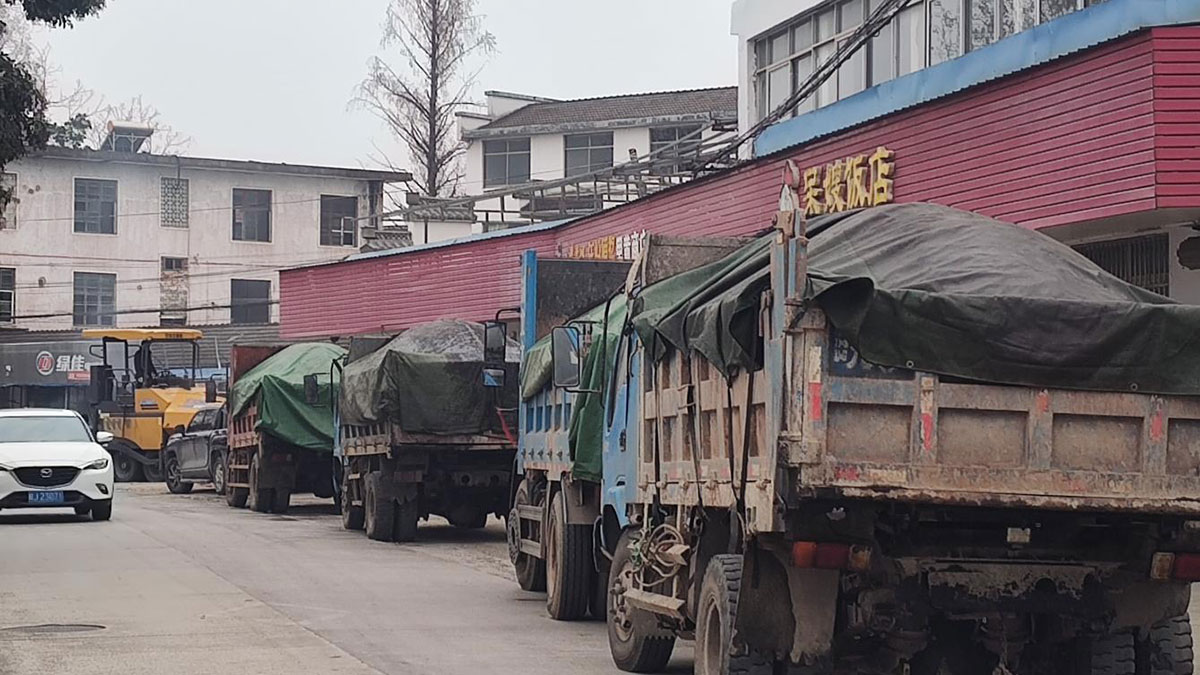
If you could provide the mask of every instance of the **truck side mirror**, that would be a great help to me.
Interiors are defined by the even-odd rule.
[[[503,364],[506,360],[508,332],[507,322],[492,320],[484,323],[484,362],[488,364]]]
[[[316,405],[319,401],[319,386],[316,374],[309,374],[304,376],[303,385],[304,383],[304,393],[306,402],[311,405]]]
[[[571,326],[560,326],[553,329],[551,342],[552,354],[553,386],[561,388],[574,389],[579,387],[582,379],[581,374],[582,365],[580,351],[581,337],[578,328]]]
[[[216,403],[218,398],[217,386],[215,380],[210,379],[205,381],[205,403]]]

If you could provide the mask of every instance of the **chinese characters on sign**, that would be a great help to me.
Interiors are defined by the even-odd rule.
[[[69,355],[60,355],[55,358],[49,351],[42,351],[37,354],[35,363],[38,373],[44,376],[49,376],[55,373],[66,373],[68,380],[75,381],[79,380],[86,381],[90,379],[86,359],[82,354]]]
[[[790,161],[785,172],[785,184],[799,196],[797,207],[808,217],[885,204],[892,202],[895,165],[893,151],[885,147],[879,147],[869,155],[863,154],[837,160],[822,166],[809,167],[801,171]]]
[[[612,235],[596,239],[580,244],[574,244],[567,247],[564,256],[575,259],[606,260],[635,260],[640,253],[645,234],[645,230],[618,236]]]

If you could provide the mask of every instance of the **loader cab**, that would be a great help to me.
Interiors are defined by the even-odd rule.
[[[136,397],[137,390],[151,389],[164,390],[169,389],[190,390],[197,386],[200,330],[131,329],[88,329],[83,332],[83,337],[99,341],[91,347],[92,354],[101,359],[101,364],[93,368],[93,399],[98,403],[122,403]],[[216,391],[214,387],[205,386],[206,398],[212,398]]]

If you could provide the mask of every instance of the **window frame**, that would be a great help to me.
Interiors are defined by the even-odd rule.
[[[532,170],[531,155],[532,137],[520,137],[489,139],[484,139],[481,145],[483,188],[503,187],[528,183],[532,180]],[[505,172],[502,178],[489,177],[488,166],[488,157],[504,156]],[[527,166],[525,181],[513,182],[512,162],[514,157],[524,156]],[[488,147],[490,143],[494,146],[499,143],[504,143],[504,151],[489,151]],[[511,150],[511,143],[524,141],[525,149]]]
[[[262,325],[271,323],[271,300],[272,284],[271,280],[255,279],[248,279],[230,278],[230,325]],[[258,298],[245,298],[239,303],[234,292],[235,286],[240,283],[256,284],[266,284],[266,301],[261,311],[265,311],[266,321],[237,320],[239,310],[243,312],[260,311],[254,305],[258,304]]]
[[[17,275],[17,267],[0,266],[0,325],[11,325],[15,323],[17,314],[17,287],[16,283]],[[6,271],[11,281],[11,288],[5,290],[3,279]],[[7,311],[8,319],[5,318],[5,305],[7,305]],[[7,293],[7,299],[3,294]]]
[[[257,244],[273,244],[273,213],[274,201],[272,189],[240,187],[232,187],[231,192],[231,240],[235,242]],[[244,221],[239,224],[239,214],[243,214],[248,209],[253,207],[237,205],[236,200],[239,192],[258,193],[263,193],[267,194],[266,219],[266,239],[252,238],[245,238],[246,225]],[[238,228],[240,224],[243,237],[238,237]],[[256,230],[259,224],[255,224]]]
[[[343,248],[348,247],[356,247],[358,243],[358,230],[357,223],[359,204],[359,196],[353,195],[321,194],[319,204],[319,245],[323,246]],[[346,233],[345,226],[346,216],[340,216],[338,222],[330,221],[328,230],[330,242],[326,240],[327,227],[325,209],[327,200],[353,200],[353,215],[349,217],[351,221],[349,233],[351,242],[346,243],[345,238]],[[331,242],[335,234],[340,238],[340,243]]]
[[[73,219],[72,234],[115,236],[119,234],[118,226],[120,189],[118,179],[102,177],[73,176],[72,180],[73,186]],[[111,183],[113,187],[112,232],[107,232],[102,229],[94,232],[79,228],[80,224],[80,215],[78,209],[79,203],[80,181],[88,181],[98,183]]]
[[[704,123],[679,123],[671,124],[657,125],[649,128],[649,151],[652,155],[656,150],[665,148],[679,143],[683,139],[700,132],[681,146],[680,150],[685,151],[698,147],[702,143],[705,127]],[[679,173],[679,164],[669,165],[654,168],[654,173],[664,175]],[[654,141],[655,132],[661,132],[671,130],[674,135],[674,139],[669,141]]]
[[[615,136],[612,131],[595,131],[563,135],[563,177],[570,177],[584,175],[613,167],[615,163]],[[587,157],[587,167],[572,174],[570,158],[573,153],[585,152]],[[606,149],[609,157],[607,163],[596,162],[592,154],[598,152],[603,153]],[[570,140],[580,138],[588,138],[586,146],[569,147]],[[607,136],[608,140],[608,145],[592,145],[592,138]]]
[[[190,227],[190,179],[176,176],[160,176],[159,194],[160,202],[159,206],[160,226],[165,228],[178,229],[185,229]],[[164,192],[167,181],[177,181],[182,183],[184,200],[181,222],[167,222],[168,209],[166,207],[166,196]]]
[[[188,270],[188,258],[181,256],[160,256],[160,273],[186,273]],[[168,261],[176,262],[181,260],[182,264],[176,267],[168,267]]]
[[[73,326],[80,327],[89,327],[93,326],[106,327],[116,327],[117,305],[116,299],[117,283],[117,274],[109,272],[85,271],[74,270],[72,274],[72,285],[73,307],[72,318]],[[77,311],[81,275],[95,278],[102,277],[111,279],[111,307],[107,316],[102,305],[103,297],[103,289],[101,289],[97,303],[96,320],[92,322],[87,321],[88,316],[86,295],[82,315]],[[107,317],[108,321],[103,320]]]

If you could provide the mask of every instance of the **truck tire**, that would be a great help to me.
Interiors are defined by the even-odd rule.
[[[1193,639],[1189,615],[1183,615],[1156,623],[1152,626],[1146,640],[1137,643],[1137,675],[1193,675]]]
[[[173,494],[183,494],[190,493],[193,488],[193,484],[183,480],[177,457],[172,453],[165,458],[165,476],[164,481],[169,491]]]
[[[695,675],[771,675],[774,670],[774,663],[754,654],[734,654],[732,636],[737,616],[743,564],[742,555],[721,554],[713,556],[706,569],[702,580],[697,617],[695,656]]]
[[[511,555],[517,580],[521,589],[528,591],[541,592],[546,590],[546,568],[544,560],[519,551],[519,541],[521,537],[525,533],[522,529],[523,525],[514,508],[507,525],[510,529],[510,546],[513,547]],[[532,499],[532,487],[529,479],[522,479],[514,496],[514,506],[529,506],[534,505]]]
[[[267,513],[271,507],[273,499],[272,490],[268,489],[260,489],[259,482],[260,461],[258,452],[251,456],[249,472],[249,488],[247,504],[250,510],[260,513]]]
[[[360,530],[364,529],[364,523],[365,515],[363,506],[353,506],[353,500],[351,495],[344,484],[341,495],[340,506],[343,528],[347,530]]]
[[[631,552],[632,532],[628,531],[621,535],[612,562],[606,588],[605,609],[609,647],[615,665],[622,671],[638,673],[650,673],[662,671],[669,661],[675,645],[675,636],[658,628],[656,617],[649,613],[629,606],[623,601],[623,591],[633,585],[634,569]]]
[[[591,552],[592,528],[587,525],[568,525],[564,497],[560,491],[552,497],[547,527],[543,534],[546,563],[547,591],[547,610],[552,618],[562,621],[580,620],[586,616],[591,593],[590,582],[594,578]]]
[[[395,518],[393,535],[396,542],[412,542],[417,540],[418,534],[418,523],[420,516],[418,509],[419,502],[415,496],[407,499],[400,500],[397,504],[395,512]]]
[[[227,487],[225,495],[227,505],[234,508],[246,508],[249,494],[249,490],[245,488],[241,488]]]
[[[382,475],[377,471],[371,471],[365,478],[364,502],[365,520],[365,528],[368,538],[378,541],[393,541],[396,510],[394,501],[382,498],[380,494],[381,488]]]
[[[1134,635],[1122,632],[1091,638],[1088,653],[1089,661],[1088,668],[1080,669],[1087,675],[1136,675],[1136,659]]]
[[[277,488],[273,490],[273,496],[271,508],[272,513],[281,515],[287,513],[290,507],[290,500],[291,492],[287,490]]]

